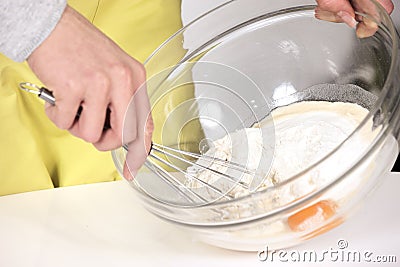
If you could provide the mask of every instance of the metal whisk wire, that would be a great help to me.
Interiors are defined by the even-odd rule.
[[[202,195],[193,190],[175,176],[160,165],[160,163],[181,174],[187,179],[192,179],[220,197],[228,200],[234,198],[227,194],[226,190],[223,190],[203,180],[168,160],[156,154],[166,155],[165,156],[189,165],[190,166],[194,166],[204,171],[208,171],[213,175],[226,180],[235,184],[235,186],[239,186],[244,189],[249,189],[249,185],[241,180],[220,171],[212,167],[213,164],[231,170],[237,171],[240,177],[242,174],[255,175],[254,171],[250,170],[245,166],[237,163],[224,160],[218,158],[177,149],[159,144],[153,142],[149,155],[144,165],[165,182],[169,186],[186,199],[191,202],[201,201],[203,202],[210,201]],[[190,157],[198,161],[191,161],[183,157],[185,156]],[[200,159],[207,164],[199,163],[199,159]],[[128,149],[126,145],[124,145],[124,150]]]

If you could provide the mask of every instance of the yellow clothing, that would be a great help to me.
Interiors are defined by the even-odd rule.
[[[71,185],[115,180],[120,178],[112,161],[110,152],[99,152],[92,145],[72,136],[68,132],[59,129],[46,117],[43,106],[43,101],[33,95],[18,90],[18,83],[25,81],[41,84],[31,71],[26,63],[16,63],[0,54],[0,118],[2,125],[0,129],[0,195]],[[75,0],[68,4],[84,15],[132,56],[142,62],[167,38],[181,27],[180,12],[180,0],[89,0],[83,1]],[[155,118],[155,125],[161,118]],[[194,93],[189,91],[188,96]]]

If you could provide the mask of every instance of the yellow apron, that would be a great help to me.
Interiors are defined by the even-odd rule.
[[[0,54],[0,118],[1,122],[0,135],[0,195],[64,186],[115,180],[119,177],[111,158],[110,152],[99,152],[92,145],[72,136],[69,132],[58,129],[47,117],[44,112],[43,101],[33,95],[22,92],[18,88],[19,82],[27,81],[41,84],[25,63],[15,63]],[[180,0],[89,0],[84,1],[76,0],[68,3],[84,15],[132,56],[142,62],[149,56],[152,51],[174,32],[181,27],[180,10]],[[164,115],[156,115],[155,122],[163,120]],[[186,96],[179,96],[181,100],[194,94],[189,90]]]

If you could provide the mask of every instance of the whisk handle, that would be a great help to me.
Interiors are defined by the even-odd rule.
[[[56,101],[56,100],[51,91],[48,89],[44,87],[40,87],[35,84],[26,82],[24,82],[19,84],[20,89],[37,95],[40,98],[52,105],[55,105]],[[105,122],[104,121],[103,131],[107,130],[111,128],[110,119],[111,110],[107,107]],[[80,119],[79,118],[83,109],[81,105],[78,109],[76,116],[76,119]]]

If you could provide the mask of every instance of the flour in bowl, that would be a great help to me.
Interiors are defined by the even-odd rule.
[[[320,101],[304,101],[277,108],[271,112],[271,116],[250,128],[239,130],[213,142],[213,146],[205,153],[205,157],[214,157],[226,161],[241,163],[251,170],[255,170],[256,175],[246,174],[241,177],[241,181],[246,184],[251,183],[253,178],[259,179],[256,189],[261,190],[268,188],[277,187],[273,198],[265,201],[264,205],[274,207],[286,204],[311,192],[340,176],[371,143],[375,136],[371,131],[372,127],[372,120],[338,150],[325,160],[305,173],[301,172],[317,163],[333,151],[353,133],[367,115],[368,110],[356,104],[351,103]],[[247,189],[240,186],[234,186],[213,172],[192,165],[188,170],[189,175],[187,185],[192,188],[203,186],[192,177],[195,177],[210,184],[216,184],[231,197],[237,197],[250,194],[253,188]],[[210,167],[222,173],[230,172],[226,167],[215,162]],[[279,186],[295,175],[299,176],[286,186]],[[201,158],[197,162],[204,164],[205,160]]]

